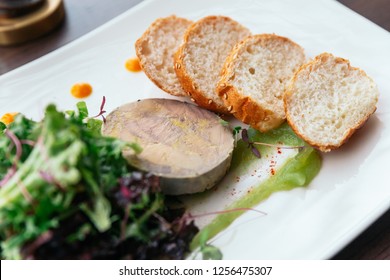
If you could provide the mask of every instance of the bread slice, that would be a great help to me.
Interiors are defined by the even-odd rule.
[[[150,80],[163,90],[168,93],[175,96],[186,96],[185,92],[182,88],[177,78],[174,67],[173,55],[180,45],[185,32],[192,22],[192,21],[172,15],[168,17],[155,20],[138,40],[136,41],[135,46],[137,57],[139,58],[141,67]]]
[[[216,88],[220,73],[225,60],[231,50],[235,44],[250,34],[249,30],[237,22],[228,17],[222,16],[207,16],[192,24],[186,32],[184,36],[184,41],[175,55],[175,69],[178,77],[184,89],[197,104],[202,107],[220,113],[229,113],[222,100],[216,92]]]
[[[350,65],[349,61],[342,58],[336,57],[328,53],[323,53],[314,58],[314,59],[301,67],[294,75],[285,93],[284,100],[287,118],[288,122],[295,132],[307,142],[322,151],[327,152],[337,148],[344,144],[358,128],[362,126],[375,111],[379,93],[377,87],[372,79],[363,71]]]
[[[230,111],[236,118],[258,130],[264,132],[277,127],[285,121],[285,115],[283,101],[283,95],[285,87],[295,71],[304,63],[305,59],[304,50],[298,45],[287,38],[271,34],[260,34],[250,36],[235,46],[225,63],[217,89],[219,96],[224,100],[226,105]]]

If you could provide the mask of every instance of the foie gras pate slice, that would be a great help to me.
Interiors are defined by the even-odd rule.
[[[191,104],[169,99],[147,99],[126,104],[116,109],[107,116],[106,122],[102,129],[103,134],[131,142],[136,142],[142,147],[142,151],[139,155],[127,150],[123,152],[129,163],[139,169],[150,172],[160,177],[161,189],[165,194],[176,195],[201,192],[214,186],[226,173],[230,166],[234,144],[234,138],[229,128],[223,125],[220,118],[213,113]]]

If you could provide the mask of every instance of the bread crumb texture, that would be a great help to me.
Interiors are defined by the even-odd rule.
[[[226,105],[237,118],[257,129],[264,132],[277,127],[285,120],[285,113],[283,103],[283,96],[286,85],[291,78],[294,72],[304,63],[305,59],[304,50],[290,39],[272,34],[259,34],[248,37],[235,46],[226,61],[222,72],[222,76],[218,84],[218,92],[225,102]]]
[[[251,33],[248,29],[232,19],[224,16],[207,16],[194,23],[187,31],[184,36],[184,41],[175,56],[175,61],[179,67],[175,68],[176,72],[183,87],[195,101],[199,105],[210,110],[223,113],[227,113],[228,111],[224,103],[216,92],[216,88],[220,73],[226,58],[234,46],[234,45]]]
[[[358,68],[352,67],[348,60],[334,56],[328,53],[323,53],[314,58],[313,60],[304,65],[296,72],[287,89],[284,98],[285,107],[288,121],[297,134],[310,144],[325,152],[338,148],[347,141],[355,131],[365,123],[370,116],[375,112],[379,94],[377,86],[371,78],[367,76],[365,72]]]
[[[177,78],[174,68],[174,64],[173,55],[180,45],[184,34],[192,21],[172,15],[172,16],[157,19],[152,23],[141,37],[136,41],[135,45],[136,53],[140,61],[140,65],[145,73],[149,78],[153,82],[160,88],[171,95],[180,96],[185,96],[186,94],[182,88]]]

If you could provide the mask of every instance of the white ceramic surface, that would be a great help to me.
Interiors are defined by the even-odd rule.
[[[260,217],[258,213],[248,212],[235,221],[230,228],[219,235],[213,242],[222,249],[225,259],[328,259],[345,246],[390,207],[390,173],[388,169],[390,158],[389,98],[390,90],[390,34],[366,19],[356,14],[335,1],[329,0],[312,1],[308,0],[257,0],[153,0],[144,2],[85,36],[37,60],[23,66],[0,77],[0,115],[9,112],[22,112],[35,119],[41,118],[44,107],[52,101],[62,109],[74,108],[77,101],[69,93],[70,87],[77,82],[90,82],[94,89],[93,95],[86,99],[91,115],[98,112],[102,96],[107,96],[106,110],[110,111],[123,103],[150,97],[169,97],[148,80],[143,73],[130,73],[124,69],[125,59],[135,56],[134,42],[154,19],[173,14],[195,20],[210,14],[227,15],[247,26],[254,33],[274,33],[291,38],[304,48],[309,58],[325,51],[349,59],[353,65],[364,69],[377,83],[381,93],[376,113],[362,129],[342,148],[323,156],[323,166],[320,173],[308,187],[274,194],[256,208],[268,214]]]

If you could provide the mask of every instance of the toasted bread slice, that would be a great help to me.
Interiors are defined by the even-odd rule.
[[[265,132],[278,126],[285,121],[285,115],[283,103],[283,95],[285,87],[295,71],[304,63],[305,57],[303,49],[298,45],[287,38],[271,34],[260,34],[250,36],[236,45],[226,60],[217,89],[219,95],[224,101],[229,110],[236,118],[258,130]]]
[[[235,44],[250,34],[249,30],[237,22],[227,17],[221,16],[209,16],[199,20],[191,25],[184,35],[184,41],[175,55],[175,69],[178,77],[184,89],[197,104],[202,107],[220,113],[228,113],[226,106],[216,92],[216,88],[220,73],[225,60],[231,50]]]
[[[322,151],[325,152],[338,148],[347,141],[358,128],[362,126],[375,111],[379,93],[376,85],[372,79],[363,71],[350,65],[349,61],[342,58],[336,57],[328,53],[323,53],[314,58],[314,59],[301,67],[294,75],[285,93],[284,100],[287,118],[288,122],[295,132],[307,142]]]
[[[173,15],[165,18],[160,18],[153,22],[140,38],[136,41],[135,45],[136,53],[140,61],[140,65],[145,73],[149,78],[153,82],[160,88],[170,94],[176,96],[186,96],[186,95],[177,78],[174,67],[173,55],[181,43],[184,33],[192,22],[192,21]]]

